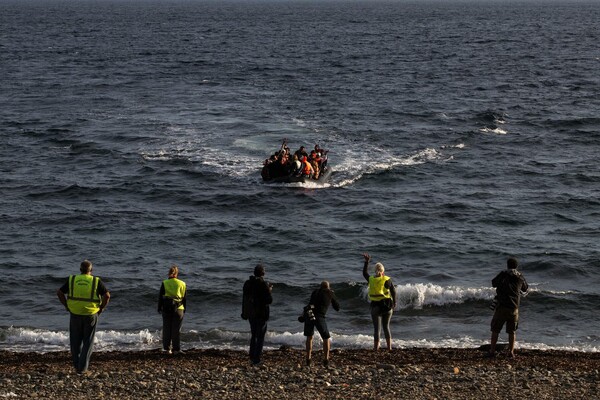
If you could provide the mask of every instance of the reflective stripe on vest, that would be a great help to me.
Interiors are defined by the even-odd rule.
[[[391,298],[391,294],[389,289],[385,287],[385,283],[391,278],[387,276],[379,277],[369,276],[369,299],[372,301],[379,301],[384,299]]]
[[[85,274],[80,275],[73,275],[69,277],[69,290],[67,298],[67,305],[71,313],[78,315],[92,315],[97,313],[100,309],[101,299],[97,292],[98,288],[99,279],[100,278]]]
[[[165,293],[164,297],[172,299],[176,301],[181,302],[182,301],[186,291],[186,284],[182,281],[176,278],[173,278],[162,281],[165,289]],[[178,308],[178,309],[183,311],[184,307],[182,303]]]

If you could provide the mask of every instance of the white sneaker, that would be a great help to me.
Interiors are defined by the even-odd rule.
[[[162,349],[161,352],[164,353],[168,354],[172,354],[172,351],[169,349]]]

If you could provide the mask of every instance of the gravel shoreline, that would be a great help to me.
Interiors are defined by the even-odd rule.
[[[529,350],[519,350],[516,359],[510,359],[501,354],[493,359],[484,358],[485,352],[480,349],[397,349],[392,351],[348,350],[332,350],[330,367],[324,368],[320,351],[314,352],[312,367],[304,366],[304,352],[299,349],[282,348],[264,353],[263,363],[257,367],[249,365],[246,352],[214,349],[193,349],[180,356],[166,355],[158,351],[122,352],[96,352],[92,357],[89,374],[85,376],[76,375],[70,365],[70,355],[66,352],[39,354],[0,351],[0,398],[81,399],[85,398],[136,399],[377,399],[384,397],[395,399],[471,399],[484,397],[491,399],[524,398],[549,399],[598,399],[600,395],[600,353]]]

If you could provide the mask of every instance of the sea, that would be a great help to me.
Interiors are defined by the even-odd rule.
[[[409,0],[405,1],[326,0],[0,0],[0,349],[21,352],[68,351],[68,316],[55,292],[88,258],[112,295],[98,325],[96,351],[140,351],[160,348],[162,319],[156,310],[159,288],[171,265],[177,264],[188,287],[188,306],[182,329],[183,348],[248,349],[249,323],[241,319],[241,288],[259,262],[266,266],[266,279],[275,286],[265,348],[304,348],[303,325],[296,319],[321,281],[329,281],[342,306],[327,313],[333,348],[371,349],[374,340],[365,281],[362,275],[363,252],[383,263],[398,292],[398,303],[391,324],[394,348],[474,348],[489,342],[493,277],[505,268],[507,257],[515,256],[530,287],[521,304],[517,344],[518,348],[600,351],[600,222],[600,47],[600,2],[594,1]],[[280,148],[284,138],[292,150],[317,145],[329,150],[330,180],[325,183],[267,184],[261,181],[262,162]]]

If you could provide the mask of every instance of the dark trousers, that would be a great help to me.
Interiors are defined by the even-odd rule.
[[[250,318],[249,321],[251,329],[250,351],[249,354],[250,358],[253,363],[259,363],[261,356],[263,348],[265,335],[267,330],[267,320],[263,319]]]
[[[163,320],[163,349],[168,350],[172,347],[172,351],[180,351],[180,333],[182,325],[184,314],[184,310],[178,310],[174,312],[162,312]]]
[[[69,330],[70,332],[70,343],[73,365],[78,372],[82,372],[87,371],[92,352],[98,319],[98,314],[90,315],[76,315],[71,313]]]

